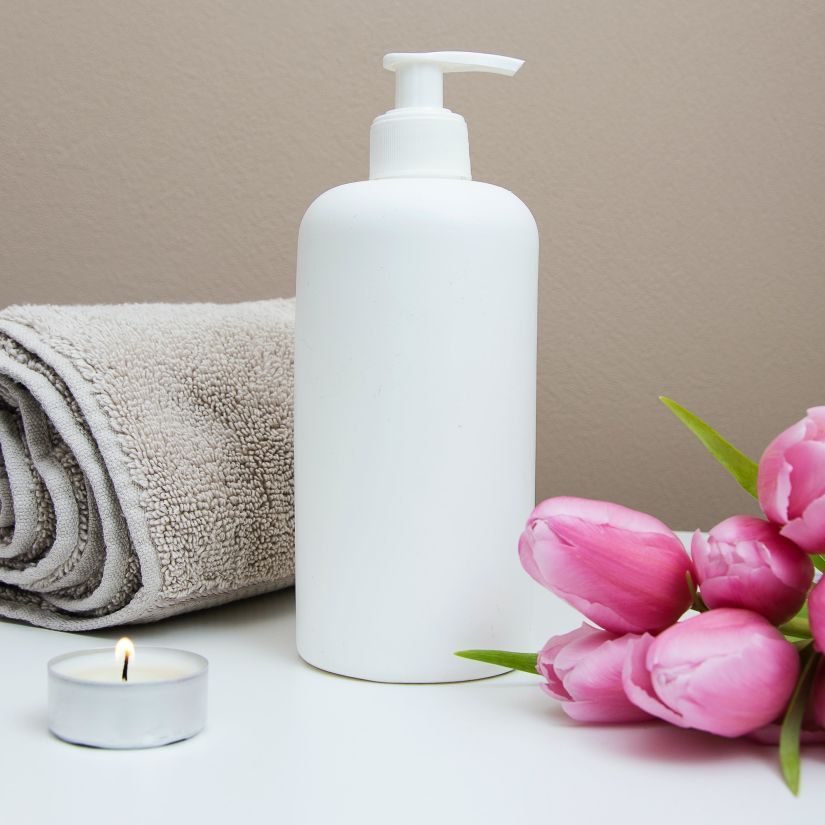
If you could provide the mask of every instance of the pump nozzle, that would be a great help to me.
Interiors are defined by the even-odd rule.
[[[472,52],[433,52],[429,53],[393,53],[385,55],[383,62],[384,69],[396,72],[396,89],[395,108],[401,108],[419,106],[441,108],[443,104],[443,74],[448,73],[477,71],[512,76],[520,69],[525,61],[514,58]]]
[[[504,56],[467,52],[433,52],[429,53],[392,53],[384,56],[383,67],[396,73],[395,108],[375,119],[371,131],[370,178],[407,177],[448,177],[471,179],[468,141],[466,123],[461,116],[443,107],[443,73],[477,71],[512,76],[520,69],[524,61]]]

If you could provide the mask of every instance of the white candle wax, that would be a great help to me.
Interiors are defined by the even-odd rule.
[[[186,651],[152,647],[139,649],[130,657],[126,682],[122,679],[123,659],[118,660],[112,649],[84,651],[59,656],[49,662],[49,728],[57,737],[73,743],[106,748],[141,748],[158,746],[193,736],[204,727],[206,716],[208,662],[203,657]]]

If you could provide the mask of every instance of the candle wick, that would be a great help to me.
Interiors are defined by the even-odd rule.
[[[121,677],[123,682],[126,682],[128,679],[129,653],[127,651],[124,656],[124,662]]]

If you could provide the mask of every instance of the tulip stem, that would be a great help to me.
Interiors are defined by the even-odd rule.
[[[790,636],[796,638],[808,639],[812,638],[811,628],[808,620],[801,616],[796,616],[778,628],[786,636]]]
[[[685,576],[686,576],[687,584],[692,600],[690,608],[698,612],[705,612],[709,609],[699,593],[694,583],[690,571],[686,571]]]
[[[820,658],[810,643],[800,654],[801,670],[797,684],[788,705],[781,727],[779,751],[780,765],[786,784],[794,795],[798,795],[800,779],[800,739],[802,724],[816,672],[816,665]]]

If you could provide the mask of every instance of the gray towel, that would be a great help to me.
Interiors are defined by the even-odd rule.
[[[287,586],[293,582],[294,513],[293,509],[292,414],[294,301],[275,300],[225,305],[16,306],[0,311],[0,615],[58,629],[81,630],[154,620]]]

